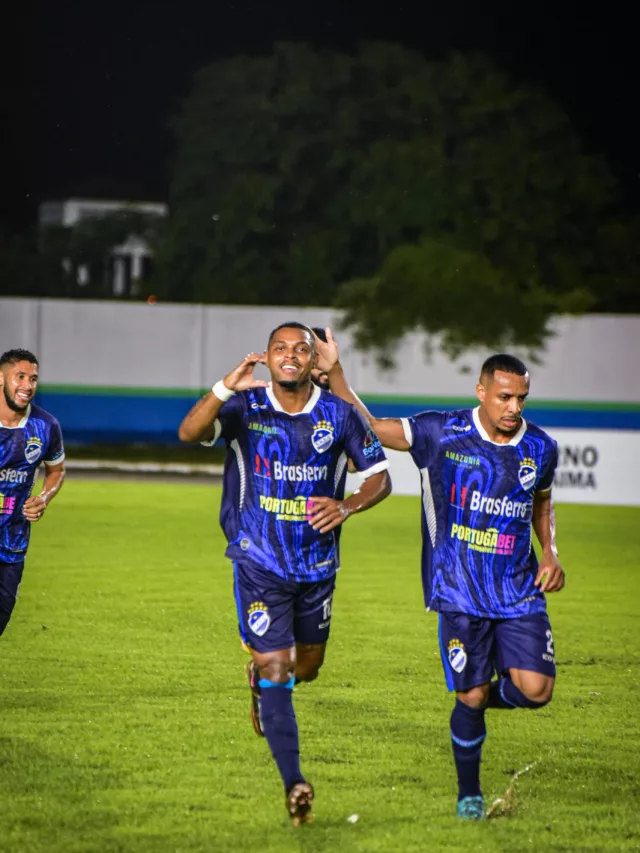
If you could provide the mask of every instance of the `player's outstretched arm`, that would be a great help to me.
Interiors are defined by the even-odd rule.
[[[208,441],[213,438],[215,429],[214,423],[227,399],[237,392],[255,387],[266,387],[269,383],[253,378],[253,372],[257,364],[264,363],[265,359],[262,355],[255,353],[249,353],[241,363],[220,382],[213,386],[212,390],[199,400],[185,417],[179,427],[178,434],[181,441],[188,442],[195,442]]]
[[[49,465],[45,462],[45,476],[43,486],[39,495],[31,495],[24,504],[23,511],[24,516],[31,522],[37,522],[41,518],[50,502],[60,490],[65,478],[65,469],[64,462],[54,465]]]
[[[362,512],[374,506],[388,496],[391,492],[391,478],[386,470],[372,475],[366,479],[356,492],[346,499],[341,501],[326,497],[312,497],[309,501],[309,522],[314,529],[321,533],[325,533],[343,523],[354,513]]]
[[[326,328],[327,343],[316,338],[317,367],[328,375],[331,392],[355,406],[367,420],[372,428],[376,433],[382,445],[388,448],[403,451],[409,450],[410,445],[406,439],[402,423],[399,419],[380,419],[373,416],[362,401],[349,385],[340,363],[338,349],[330,329]]]
[[[535,583],[544,592],[552,592],[559,591],[565,586],[565,575],[558,558],[556,539],[555,511],[551,497],[551,489],[543,492],[538,492],[534,495],[532,521],[533,527],[542,549],[542,554],[539,564],[539,568]]]

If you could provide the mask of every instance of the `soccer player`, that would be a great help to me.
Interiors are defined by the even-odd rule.
[[[323,390],[330,391],[330,383],[327,373],[321,370],[317,367],[312,368],[311,376],[312,382]],[[321,327],[311,327],[314,334],[320,341],[326,344],[327,340],[325,329]]]
[[[0,635],[4,632],[13,611],[23,571],[25,558],[29,542],[31,524],[40,520],[50,502],[60,489],[64,479],[64,451],[60,426],[55,418],[32,402],[38,383],[38,360],[32,353],[23,349],[11,349],[0,356],[0,504]],[[43,461],[45,466],[45,479],[40,495],[31,495],[37,469]]]
[[[351,405],[311,383],[317,341],[309,328],[297,322],[286,322],[271,332],[265,354],[251,353],[192,408],[180,426],[179,437],[184,441],[214,443],[221,435],[227,443],[220,522],[228,542],[226,554],[233,562],[235,592],[241,637],[253,656],[247,668],[252,695],[251,710],[254,729],[265,736],[285,785],[285,805],[294,825],[310,821],[314,790],[300,770],[298,729],[291,694],[295,682],[315,680],[322,665],[330,627],[335,576],[339,563],[340,526],[353,514],[370,508],[390,494],[389,466],[380,444],[362,416]],[[344,500],[347,456],[354,460],[365,481],[357,492]],[[271,384],[254,378],[253,373],[257,364],[265,364],[271,375]]]
[[[422,484],[422,577],[426,608],[438,612],[440,644],[447,686],[457,694],[451,718],[451,739],[458,780],[457,814],[464,819],[481,819],[487,814],[479,780],[481,753],[486,734],[485,709],[542,708],[551,700],[555,678],[555,655],[552,631],[546,610],[545,594],[561,590],[566,579],[557,554],[551,487],[557,463],[557,443],[543,431],[521,416],[529,393],[530,377],[525,365],[512,355],[494,354],[483,363],[476,391],[480,405],[474,409],[445,412],[428,411],[403,419],[375,419],[349,388],[339,363],[336,344],[327,329],[328,345],[319,344],[319,364],[328,374],[332,392],[359,406],[385,447],[410,452],[420,472]],[[541,557],[535,556],[531,536],[532,526],[540,545]]]

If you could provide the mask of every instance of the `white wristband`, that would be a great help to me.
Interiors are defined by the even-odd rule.
[[[227,388],[221,379],[212,386],[212,391],[215,396],[220,400],[224,402],[230,399],[236,392]]]

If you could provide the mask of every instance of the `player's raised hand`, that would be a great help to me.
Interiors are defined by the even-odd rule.
[[[268,387],[268,382],[254,378],[253,372],[257,364],[265,364],[266,358],[261,354],[250,352],[237,367],[224,377],[223,382],[228,389],[235,392],[258,387]]]
[[[327,341],[323,341],[315,335],[316,357],[315,367],[322,372],[327,373],[339,362],[339,355],[338,348],[330,328],[325,329]]]
[[[565,574],[556,556],[551,555],[542,557],[535,581],[535,586],[540,588],[543,593],[559,591],[565,586]]]
[[[329,497],[321,496],[311,498],[307,501],[308,513],[308,519],[313,529],[321,533],[326,533],[344,522],[354,511],[344,501],[340,501]]]

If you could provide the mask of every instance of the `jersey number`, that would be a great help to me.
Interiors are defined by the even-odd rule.
[[[547,641],[547,646],[546,648],[547,654],[554,658],[555,654],[552,631],[547,629],[546,633]]]

